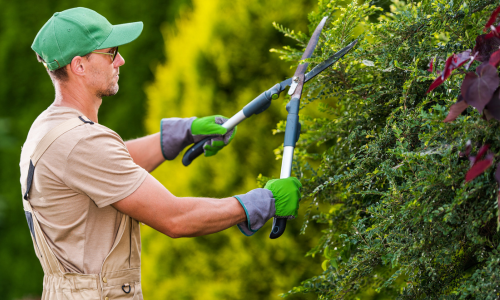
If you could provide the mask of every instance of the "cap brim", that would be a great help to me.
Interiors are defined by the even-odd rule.
[[[112,31],[108,37],[99,47],[101,49],[110,48],[120,46],[131,42],[137,38],[141,33],[143,29],[143,22],[134,22],[132,23],[128,23],[124,24],[114,25]]]

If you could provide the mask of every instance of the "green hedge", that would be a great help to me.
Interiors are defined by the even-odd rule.
[[[302,132],[293,173],[301,178],[308,201],[311,222],[327,224],[328,228],[322,232],[321,241],[310,253],[324,256],[323,272],[294,288],[289,294],[308,292],[317,293],[319,299],[498,299],[500,292],[500,236],[497,230],[497,201],[498,187],[491,168],[471,182],[465,182],[465,175],[469,168],[469,161],[459,156],[459,151],[464,151],[468,140],[472,141],[474,154],[482,144],[489,144],[494,154],[500,151],[499,123],[494,120],[486,121],[471,106],[453,123],[443,123],[449,108],[457,99],[464,73],[457,73],[430,94],[425,93],[438,74],[427,71],[431,58],[438,58],[437,69],[442,70],[446,57],[474,47],[475,37],[481,33],[490,13],[499,5],[498,1],[463,1],[433,0],[405,3],[394,0],[390,12],[371,22],[368,16],[377,12],[366,3],[333,1],[319,1],[319,9],[310,15],[310,26],[314,27],[324,15],[336,16],[327,26],[312,62],[318,62],[340,49],[356,37],[355,28],[365,26],[356,48],[330,70],[306,86],[307,96],[303,100],[305,107],[318,102],[319,113],[304,109],[301,115]],[[296,61],[301,50],[281,50],[285,59]],[[281,122],[276,130],[285,130]],[[472,70],[480,63],[473,62]],[[302,42],[304,37],[296,36]]]

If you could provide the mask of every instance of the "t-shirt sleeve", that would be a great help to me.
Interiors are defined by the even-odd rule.
[[[148,172],[136,164],[134,162],[121,138],[115,133],[111,131],[97,130],[89,130],[89,134],[81,139],[75,146],[68,157],[63,179],[67,186],[79,193],[85,194],[92,199],[99,208],[109,205],[123,199],[131,194],[140,186],[147,176]]]

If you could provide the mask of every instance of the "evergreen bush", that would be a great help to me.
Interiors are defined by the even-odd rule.
[[[304,232],[309,221],[325,224],[320,241],[308,254],[324,256],[323,273],[309,279],[284,295],[315,292],[319,299],[366,299],[378,297],[406,299],[498,299],[500,294],[500,236],[497,230],[497,185],[492,167],[467,183],[465,176],[470,167],[468,160],[459,154],[467,149],[467,141],[472,140],[470,152],[475,153],[481,145],[489,144],[493,153],[500,153],[499,123],[495,120],[485,120],[476,109],[469,107],[451,123],[443,123],[450,107],[461,93],[460,88],[466,73],[456,72],[430,94],[425,93],[438,75],[428,71],[429,62],[434,58],[434,67],[443,70],[447,56],[474,48],[476,36],[480,35],[492,11],[499,5],[499,1],[483,0],[467,1],[427,0],[406,3],[395,0],[390,12],[384,13],[367,3],[333,1],[319,1],[317,12],[310,14],[310,25],[313,29],[323,16],[333,16],[325,29],[311,63],[320,62],[352,41],[359,26],[365,26],[356,49],[304,88],[303,107],[319,102],[319,114],[305,108],[301,113],[302,133],[295,155],[294,173],[303,183],[304,205],[309,205],[309,218],[303,225]],[[284,59],[297,62],[303,49],[287,48],[279,51]],[[308,38],[280,28],[303,45]],[[370,23],[369,15],[380,14],[376,21]],[[277,132],[284,131],[284,123],[278,123]],[[480,64],[473,61],[472,70]]]

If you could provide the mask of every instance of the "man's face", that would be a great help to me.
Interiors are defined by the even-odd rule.
[[[113,55],[109,55],[97,53],[92,53],[87,58],[90,64],[89,73],[90,73],[89,82],[90,86],[94,89],[96,96],[100,98],[115,95],[118,91],[119,67],[123,65],[125,62],[122,56],[118,52],[113,62]],[[116,48],[107,48],[103,49],[95,50],[96,52],[113,53]]]

